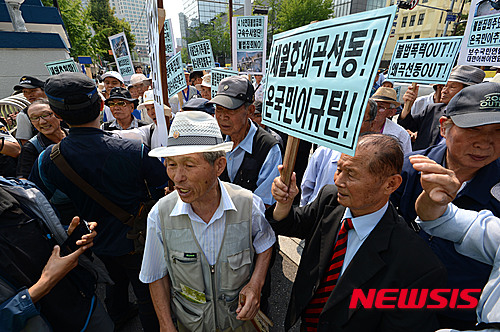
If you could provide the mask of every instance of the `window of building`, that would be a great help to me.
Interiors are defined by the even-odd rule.
[[[403,16],[401,23],[401,27],[406,27],[407,20],[407,16],[405,16],[404,18]]]
[[[412,15],[410,18],[409,26],[414,26],[415,22],[416,15]]]
[[[403,40],[405,38],[402,36],[397,39],[399,40]]]
[[[423,13],[419,15],[419,19],[418,20],[417,25],[422,25],[424,21],[425,14]]]
[[[409,35],[405,38],[407,39],[411,39],[411,37],[413,36]]]
[[[416,39],[420,38],[420,35],[416,35],[415,34],[414,39]]]

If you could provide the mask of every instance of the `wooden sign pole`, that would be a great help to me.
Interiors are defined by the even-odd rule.
[[[295,165],[300,139],[289,135],[288,138],[284,157],[283,162],[283,168],[280,174],[282,182],[288,186],[290,185],[291,176]]]

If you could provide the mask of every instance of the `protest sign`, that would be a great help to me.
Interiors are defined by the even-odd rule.
[[[193,65],[193,70],[197,71],[200,70],[209,70],[215,66],[210,40],[203,40],[198,42],[188,44],[188,50],[192,65]]]
[[[148,53],[151,66],[151,72],[150,77],[152,80],[152,87],[154,98],[154,103],[157,123],[159,130],[159,141],[162,147],[167,145],[167,127],[164,112],[162,87],[159,52],[159,43],[160,41],[158,27],[158,9],[156,0],[148,0],[147,5],[147,15],[148,37]]]
[[[325,146],[350,155],[354,154],[359,132],[367,102],[390,31],[396,9],[396,6],[384,8],[311,24],[275,35],[273,41],[266,78],[266,88],[262,115],[263,123],[295,137]]]
[[[81,72],[81,71],[76,64],[73,59],[65,59],[67,60],[63,60],[45,63],[45,65],[50,75],[56,75],[63,72]]]
[[[500,66],[500,36],[499,32],[500,26],[500,9],[496,9],[491,5],[497,2],[477,0],[472,0],[468,18],[458,62],[459,65],[488,66]]]
[[[174,96],[181,91],[187,87],[187,83],[186,81],[182,64],[181,54],[180,52],[175,55],[168,61],[166,66],[167,70],[167,75],[168,97],[170,98]]]
[[[235,71],[223,69],[219,69],[215,68],[211,71],[211,94],[212,98],[214,98],[217,92],[218,86],[221,80],[222,80],[227,77],[238,75],[239,74]]]
[[[175,54],[175,49],[173,32],[172,28],[171,19],[166,19],[164,23],[165,44],[165,52],[167,57],[169,57]]]
[[[456,37],[427,38],[408,40],[398,40],[394,50],[388,72],[387,79],[392,81],[428,84],[428,83],[441,84],[446,84],[450,73],[453,67],[460,48],[462,37]]]
[[[263,75],[265,72],[266,61],[267,33],[267,16],[239,16],[233,18],[232,45],[232,61],[239,73],[254,74],[259,74]]]
[[[128,45],[126,37],[123,32],[118,34],[108,37],[111,47],[112,51],[118,70],[126,82],[130,81],[130,77],[134,74],[134,69],[133,64],[131,59]]]

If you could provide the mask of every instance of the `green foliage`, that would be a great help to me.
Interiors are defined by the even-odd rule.
[[[466,23],[468,19],[468,14],[463,14],[459,16],[458,20],[459,21],[454,24],[454,30],[453,35],[456,36],[463,36],[465,31],[466,25]]]
[[[328,19],[332,17],[333,9],[333,0],[282,0],[282,1],[276,16],[277,26],[276,32],[281,32],[309,24],[313,21],[319,21]]]
[[[103,59],[109,61],[114,61],[113,56],[108,53],[111,48],[108,37],[121,32],[125,32],[130,51],[135,47],[135,37],[131,32],[131,25],[123,19],[120,20],[113,15],[114,12],[111,8],[108,0],[90,0],[88,7],[88,13],[94,33],[90,41],[94,48],[96,54],[100,56]]]
[[[217,57],[223,56],[228,58],[231,56],[230,41],[229,25],[226,18],[225,19],[221,13],[207,23],[203,23],[196,27],[188,27],[187,36],[186,40],[188,44],[199,41],[209,39],[211,43],[212,51],[214,55],[215,61],[217,61]],[[187,61],[184,63],[188,63],[191,61]]]
[[[190,62],[189,59],[188,51],[187,48],[182,48],[181,51],[181,58],[183,63],[186,64]]]
[[[77,0],[58,0],[59,6],[62,19],[70,41],[71,46],[70,51],[70,55],[75,58],[79,55],[94,55],[93,48],[91,45],[90,40],[91,36],[90,21],[84,9],[82,8],[81,1]],[[48,7],[53,5],[52,0],[43,0],[43,5]]]

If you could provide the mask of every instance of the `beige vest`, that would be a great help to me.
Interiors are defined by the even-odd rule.
[[[236,319],[235,311],[238,306],[239,292],[250,279],[253,268],[253,261],[254,251],[252,243],[252,229],[251,225],[252,215],[253,197],[251,192],[233,184],[222,182],[237,210],[225,211],[226,216],[224,235],[215,265],[209,265],[203,252],[194,234],[190,219],[187,215],[175,216],[169,216],[178,201],[178,193],[174,192],[161,199],[158,204],[167,270],[172,283],[172,309],[178,319],[188,331],[223,331],[227,330],[252,331],[251,324]]]

